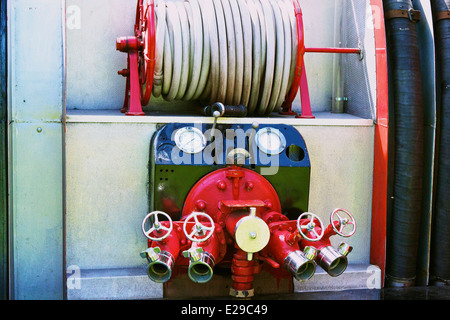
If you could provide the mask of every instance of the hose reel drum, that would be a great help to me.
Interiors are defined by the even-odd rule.
[[[127,68],[118,72],[127,78],[123,111],[128,115],[143,115],[142,106],[148,106],[151,96],[157,98],[161,96],[166,100],[199,101],[206,105],[217,102],[229,105],[245,105],[250,116],[261,116],[280,111],[287,114],[296,114],[291,112],[291,105],[300,87],[303,96],[301,117],[312,118],[306,76],[303,65],[303,56],[306,50],[304,46],[302,13],[297,0],[272,1],[268,0],[216,0],[212,1],[198,0],[175,1],[171,0],[138,0],[133,37],[122,37],[117,39],[116,46],[117,50],[128,53]]]

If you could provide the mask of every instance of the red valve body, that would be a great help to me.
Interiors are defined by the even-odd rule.
[[[262,263],[266,262],[269,268],[279,270],[273,273],[281,278],[290,275],[283,266],[287,256],[294,252],[298,252],[308,245],[318,248],[329,245],[329,237],[335,234],[331,226],[326,229],[323,240],[316,242],[305,241],[297,230],[297,221],[289,219],[281,213],[281,206],[277,193],[270,183],[264,177],[252,170],[233,165],[229,167],[216,170],[200,179],[190,191],[185,200],[180,221],[173,222],[173,230],[171,235],[165,239],[157,242],[149,241],[149,245],[169,252],[175,257],[177,266],[187,266],[190,260],[181,254],[184,250],[201,247],[206,252],[213,257],[216,265],[222,262],[231,263],[232,278],[233,282],[232,289],[245,297],[252,289],[255,274],[260,272]],[[234,238],[236,227],[241,219],[249,216],[251,208],[255,208],[255,217],[260,218],[267,225],[270,232],[270,238],[268,244],[261,250],[251,255],[239,248]],[[202,242],[193,242],[187,238],[183,231],[183,223],[187,220],[187,234],[193,232],[195,223],[190,220],[189,215],[194,212],[202,212],[207,214],[213,219],[215,226],[212,236]],[[198,216],[197,220],[207,226],[211,225],[203,217]],[[316,227],[316,232],[321,233],[320,227]],[[307,234],[313,238],[312,233]]]
[[[329,224],[327,228],[324,231],[323,237],[319,240],[314,242],[303,238],[300,241],[300,248],[303,249],[308,246],[312,246],[317,249],[320,250],[325,247],[330,246],[331,246],[330,237],[336,235],[336,233],[333,228],[331,224]],[[336,225],[340,223],[337,221],[332,222]]]

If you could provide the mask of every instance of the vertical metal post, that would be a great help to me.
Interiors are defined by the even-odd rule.
[[[0,0],[0,300],[4,300],[8,298],[8,256],[7,243],[8,245],[7,210],[7,149],[6,145],[7,139],[6,125],[7,121],[7,66],[6,41],[6,19],[7,15],[6,10],[6,0]]]
[[[65,81],[64,42],[64,16],[65,2],[61,0],[8,0],[8,135],[9,209],[9,249],[10,299],[25,300],[63,299],[65,290],[64,255],[64,177],[63,173],[64,153]]]
[[[384,24],[383,0],[369,0],[373,11],[373,17],[376,55],[377,81],[377,111],[375,129],[373,179],[372,215],[371,226],[371,243],[370,262],[380,267],[382,273],[381,282],[384,287],[384,280],[386,264],[386,236],[387,220],[388,168],[389,124],[388,82],[388,73],[386,43],[386,32]]]
[[[344,101],[343,82],[341,68],[341,64],[342,62],[340,54],[334,53],[333,56],[333,78],[332,101],[332,107],[331,109],[333,113],[344,113]],[[343,4],[342,0],[337,0],[339,1],[335,1],[335,11],[334,34],[334,45],[337,47],[342,47],[342,30],[343,8]]]

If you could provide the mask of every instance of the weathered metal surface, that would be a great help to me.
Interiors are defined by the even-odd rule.
[[[6,68],[7,64],[6,45],[6,0],[1,0],[0,3],[0,83],[0,300],[8,298],[7,248],[7,171],[7,132],[6,128],[7,118],[7,75]]]
[[[64,88],[64,25],[62,17],[64,11],[63,2],[55,0],[51,1],[8,1],[8,31],[9,143],[9,189],[10,291],[12,299],[62,299],[64,295],[64,213],[63,168],[64,154],[63,141],[64,129],[63,125],[65,98]]]

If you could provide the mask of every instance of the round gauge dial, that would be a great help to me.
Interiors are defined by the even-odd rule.
[[[177,147],[181,150],[186,153],[194,154],[200,152],[205,148],[206,144],[206,139],[202,132],[198,129],[193,127],[184,127],[179,129],[178,129],[175,135],[174,140]]]
[[[275,155],[281,153],[285,149],[286,145],[286,140],[283,134],[277,129],[269,127],[265,127],[258,131],[255,137],[258,148],[265,153],[269,155]]]

